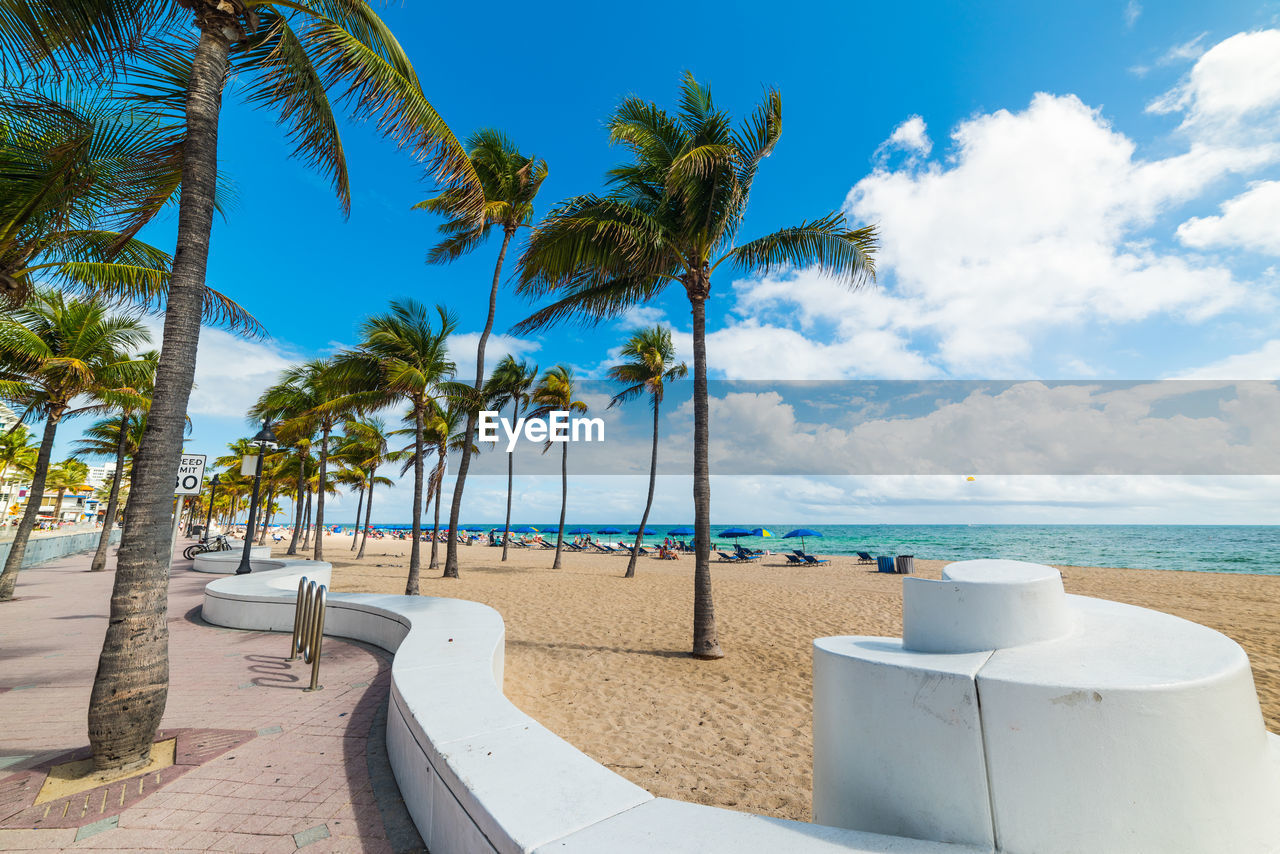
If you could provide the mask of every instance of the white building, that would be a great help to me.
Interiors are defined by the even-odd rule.
[[[105,484],[109,484],[115,472],[116,465],[114,459],[97,465],[89,466],[86,484],[96,489]]]

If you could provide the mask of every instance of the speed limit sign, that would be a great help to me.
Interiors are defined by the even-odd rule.
[[[206,455],[183,455],[181,459],[175,482],[175,495],[199,495],[202,489],[203,475],[206,462]]]

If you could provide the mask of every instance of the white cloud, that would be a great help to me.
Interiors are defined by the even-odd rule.
[[[187,410],[192,415],[201,415],[243,418],[265,389],[277,380],[280,373],[303,357],[280,342],[270,339],[262,341],[248,340],[219,329],[203,328],[200,334],[194,385]],[[163,336],[163,321],[159,318],[149,318],[145,321],[152,330],[153,341],[159,343]]]
[[[932,142],[927,133],[927,125],[920,115],[912,115],[896,127],[888,138],[878,149],[876,153],[882,153],[894,148],[927,157],[932,149]]]
[[[1254,183],[1247,191],[1223,203],[1220,215],[1191,218],[1178,227],[1177,234],[1183,244],[1198,249],[1217,247],[1239,247],[1280,256],[1280,180]]]
[[[1280,340],[1270,340],[1259,348],[1250,352],[1234,355],[1201,367],[1182,373],[1179,377],[1184,379],[1233,381],[1238,380],[1280,380]]]
[[[486,343],[485,364],[486,373],[490,372],[500,359],[507,355],[512,355],[515,359],[520,360],[540,350],[542,346],[540,342],[502,334],[491,334]],[[459,381],[474,383],[476,368],[476,354],[480,336],[479,332],[453,334],[449,339],[449,356],[457,365],[456,377]]]
[[[846,208],[858,221],[879,223],[883,237],[878,266],[895,281],[891,324],[937,336],[941,362],[955,373],[995,373],[1026,370],[1034,337],[1049,327],[1086,322],[1134,322],[1162,313],[1198,321],[1245,301],[1246,289],[1227,268],[1160,251],[1131,239],[1169,207],[1195,197],[1222,175],[1256,168],[1271,155],[1266,151],[1194,145],[1186,153],[1158,161],[1137,159],[1135,143],[1077,98],[1040,93],[1023,112],[997,111],[962,122],[952,134],[956,150],[945,165],[876,171],[851,189]]]
[[[1154,113],[1185,112],[1183,127],[1196,138],[1221,140],[1234,137],[1238,141],[1241,134],[1270,140],[1280,120],[1280,31],[1273,29],[1234,35],[1215,45],[1201,56],[1189,73],[1176,87],[1153,101],[1147,109]]]
[[[1135,0],[1129,0],[1124,10],[1123,15],[1126,28],[1133,28],[1140,16],[1143,10],[1141,4]]]

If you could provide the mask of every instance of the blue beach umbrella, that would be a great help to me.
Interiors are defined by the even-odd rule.
[[[769,530],[762,528],[757,528],[752,530],[751,535],[758,537],[773,537],[774,535]]]
[[[802,539],[802,552],[805,548],[805,537],[823,537],[823,533],[810,529],[795,529],[783,535],[783,538],[793,538],[798,537]]]
[[[568,533],[576,536],[581,535],[585,535],[593,533],[592,529],[584,527],[576,527],[568,530]]]
[[[597,529],[597,533],[602,534],[621,534],[622,530],[617,528],[609,527]]]
[[[696,533],[692,528],[686,527],[679,527],[668,531],[668,535],[673,536],[692,536]]]
[[[526,525],[518,525],[510,528],[510,531],[514,533],[539,533],[538,529],[534,527]]]
[[[656,532],[651,529],[645,528],[644,531],[644,535],[649,536],[657,535]],[[636,535],[640,532],[638,528],[637,529],[633,529],[628,532],[631,535]]]
[[[753,535],[751,530],[742,528],[731,528],[720,532],[719,536],[722,537],[735,539]]]

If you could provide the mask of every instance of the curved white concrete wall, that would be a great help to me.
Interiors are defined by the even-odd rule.
[[[431,854],[470,854],[527,852],[577,854],[660,852],[675,854],[753,853],[950,854],[989,852],[988,846],[959,846],[777,819],[658,798],[595,762],[515,707],[501,691],[505,632],[499,613],[479,603],[442,598],[330,593],[325,634],[364,640],[395,653],[387,729],[388,754],[406,804]],[[253,561],[256,567],[279,563],[281,568],[213,580],[206,588],[203,616],[210,623],[254,630],[291,631],[298,578],[303,575],[327,584],[330,566],[301,560]]]
[[[193,569],[197,571],[216,574],[233,574],[238,567],[243,554],[243,542],[232,540],[233,548],[227,551],[206,552],[195,556],[193,560]],[[251,546],[250,554],[251,568],[256,562],[271,558],[271,546],[264,545],[260,546]]]
[[[1243,854],[1280,851],[1280,737],[1266,733],[1246,654],[1236,643],[1218,632],[1163,613],[1101,600],[1066,595],[1046,577],[1045,567],[997,562],[955,564],[941,581],[904,579],[904,638],[829,637],[814,642],[815,820],[871,831],[992,846],[1001,851],[1044,854],[1182,852]],[[978,640],[1000,645],[974,650]]]

